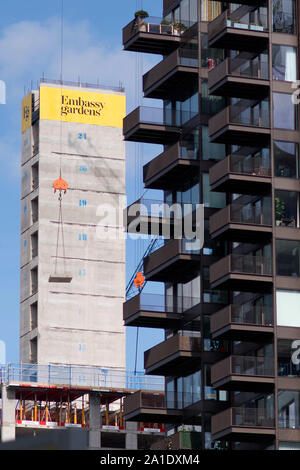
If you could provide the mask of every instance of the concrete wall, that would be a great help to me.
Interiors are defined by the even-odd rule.
[[[43,120],[22,135],[22,189],[21,212],[21,258],[20,361],[25,362],[30,361],[30,340],[36,334],[38,338],[38,363],[45,363],[87,365],[125,369],[125,331],[122,318],[122,308],[125,290],[125,240],[104,240],[97,236],[97,224],[102,221],[97,212],[99,206],[106,204],[116,209],[109,222],[110,227],[122,232],[122,213],[125,202],[125,150],[121,129],[74,123],[64,123]],[[59,177],[60,165],[62,170],[62,177],[69,182],[68,192],[63,197],[65,255],[62,248],[62,239],[60,236],[58,259],[56,263],[56,248],[58,225],[58,195],[53,193],[52,183]],[[70,273],[73,277],[70,284],[48,283],[49,275],[54,272],[56,264],[58,271]],[[38,299],[38,328],[32,332],[30,317],[30,305]],[[34,295],[31,284],[32,269],[38,266],[38,293]],[[38,256],[32,260],[32,235],[38,231]],[[38,163],[39,185],[35,190],[32,184],[34,173],[31,167]],[[38,196],[38,219],[33,225],[32,202]],[[40,151],[36,156],[37,143]]]

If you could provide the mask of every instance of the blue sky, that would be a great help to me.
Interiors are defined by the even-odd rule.
[[[40,77],[59,78],[60,70],[60,22],[61,0],[46,2],[34,0],[14,0],[10,2],[1,2],[0,29],[0,79],[5,81],[7,88],[7,105],[0,105],[0,159],[2,182],[0,189],[2,204],[2,235],[0,239],[0,278],[1,300],[0,323],[0,339],[6,342],[6,361],[17,362],[19,358],[19,263],[20,199],[20,104],[25,90],[35,87]],[[127,94],[127,111],[131,111],[141,101],[141,77],[138,87],[135,79],[136,71],[145,72],[162,58],[144,54],[138,61],[135,53],[122,51],[122,29],[133,17],[134,12],[142,7],[152,16],[161,16],[162,0],[113,0],[109,2],[102,0],[64,0],[64,80],[78,80],[78,76],[84,82],[118,85],[120,81],[124,84]],[[132,202],[142,194],[141,173],[143,164],[161,151],[159,146],[127,144],[127,175],[128,201]],[[162,340],[162,332],[141,329],[138,368],[143,369],[142,351]],[[145,247],[145,243],[137,242],[137,249],[133,248],[133,242],[128,242],[128,275],[132,272]],[[128,331],[128,365],[133,369],[134,363],[136,329],[131,327]],[[136,161],[140,162],[138,166],[139,177],[133,167]]]

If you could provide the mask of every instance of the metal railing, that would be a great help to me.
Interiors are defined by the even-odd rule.
[[[229,155],[230,165],[230,171],[235,173],[244,174],[249,174],[255,176],[271,176],[270,158],[255,157],[249,157],[241,155]]]
[[[261,256],[243,255],[237,254],[231,254],[231,271],[248,274],[253,274],[271,276],[272,274],[272,262],[271,258],[268,258]]]
[[[96,84],[92,84],[84,82],[78,81],[77,82],[73,81],[59,80],[49,79],[44,77],[40,79],[40,83],[46,83],[59,85],[64,86],[69,86],[85,88],[93,88],[97,89],[110,90],[120,92],[124,92],[126,88],[124,88],[121,83],[119,86],[111,86]]]
[[[273,325],[273,308],[265,306],[254,306],[250,304],[245,304],[241,305],[231,305],[231,319],[232,323],[238,324],[261,325],[269,326]]]
[[[106,369],[98,367],[51,365],[10,363],[0,366],[0,383],[10,384],[11,382],[19,384],[26,383],[31,383],[35,384],[40,383],[50,385],[62,385],[72,387],[80,386],[93,387],[116,388],[121,388],[143,390],[155,390],[160,391],[164,390],[164,381],[163,377],[155,376],[147,376],[142,372],[135,373],[131,371],[122,370]]]
[[[232,410],[232,425],[238,426],[255,427],[260,427],[273,428],[275,425],[275,420],[273,416],[270,416],[270,412],[268,409],[239,407],[233,407]]]
[[[140,32],[144,32],[154,34],[174,35],[177,36],[183,34],[187,29],[191,27],[194,23],[189,21],[181,20],[180,23],[169,23],[162,18],[149,16],[145,18],[138,18],[135,20],[135,24],[134,28],[135,32],[139,31]]]
[[[176,297],[172,295],[156,294],[144,292],[140,294],[140,306],[141,310],[144,310],[156,312],[177,313],[182,313],[192,308],[197,305],[201,306],[200,305],[200,298],[184,296],[180,296]]]
[[[231,364],[231,373],[233,374],[242,375],[270,377],[274,377],[274,362],[273,358],[269,357],[238,356],[230,356]]]
[[[250,224],[272,226],[272,217],[271,212],[268,206],[263,204],[260,206],[251,205],[251,203],[244,205],[234,203],[230,205],[230,221],[232,222]]]

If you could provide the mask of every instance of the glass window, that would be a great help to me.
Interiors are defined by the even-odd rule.
[[[276,294],[277,310],[277,325],[281,326],[296,327],[300,327],[300,292],[294,291],[281,290],[277,290]]]
[[[299,404],[300,398],[300,392],[296,391],[286,390],[278,390],[278,427],[281,428],[296,429],[300,427],[300,408]]]
[[[201,93],[201,112],[206,114],[213,115],[217,113],[223,109],[225,105],[225,102],[223,97],[218,96],[210,95],[208,91],[208,84],[207,80],[202,80],[201,83],[202,92]]]
[[[292,82],[296,81],[297,77],[297,67],[296,52],[296,48],[289,46],[285,46],[272,44],[272,62],[273,80],[291,81]]]
[[[280,441],[279,444],[279,450],[300,450],[300,443],[298,442],[292,442],[284,441]]]
[[[296,34],[296,23],[295,4],[295,0],[273,0],[272,12],[273,32],[277,32],[291,34]]]
[[[278,356],[278,376],[286,376],[295,377],[300,376],[300,357],[299,359],[300,349],[299,340],[283,339],[279,339],[277,344],[278,344],[277,352]],[[294,316],[298,316],[299,318],[299,313],[295,315],[297,312],[294,311]],[[299,320],[298,323],[299,326]]]
[[[283,93],[273,93],[273,109],[274,127],[281,129],[289,129],[294,130],[298,128],[297,119],[297,108],[292,101],[292,95]]]
[[[199,0],[190,0],[190,22],[193,24],[198,21],[197,13],[198,9],[197,7],[198,1]]]
[[[226,194],[224,193],[220,193],[214,192],[210,190],[209,179],[209,174],[207,173],[203,173],[202,176],[202,189],[203,193],[202,195],[203,199],[203,203],[205,207],[220,208],[224,208],[226,204]]]
[[[291,240],[276,240],[276,257],[277,271],[277,275],[282,276],[287,276],[300,277],[300,256],[299,258],[300,250],[300,242]]]
[[[222,49],[214,48],[209,48],[208,45],[208,35],[205,33],[201,33],[201,66],[203,67],[207,67],[211,70],[213,68],[224,60],[224,52]]]
[[[202,160],[220,160],[226,157],[226,151],[225,146],[224,144],[212,143],[210,140],[209,135],[208,126],[202,126],[201,130],[202,136],[201,135],[202,143]]]
[[[274,141],[274,158],[275,176],[278,177],[294,178],[298,178],[299,174],[298,155],[298,144],[289,142]]]
[[[299,193],[292,191],[275,191],[275,215],[276,225],[279,226],[290,227],[295,228],[299,226],[299,219],[298,215],[299,207]]]

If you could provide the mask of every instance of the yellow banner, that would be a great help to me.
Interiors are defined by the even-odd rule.
[[[115,94],[81,91],[79,90],[63,89],[41,86],[40,89],[40,119],[67,122],[82,123],[102,126],[123,128],[123,119],[126,113],[126,107],[125,96]]]
[[[22,104],[22,122],[21,127],[22,133],[26,131],[31,125],[32,119],[32,93],[30,93],[23,99]]]

